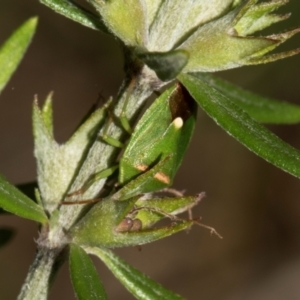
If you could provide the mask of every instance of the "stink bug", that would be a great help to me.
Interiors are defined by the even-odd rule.
[[[116,193],[119,200],[128,198],[138,194],[157,191],[170,186],[181,163],[191,139],[195,125],[197,107],[193,99],[185,88],[178,82],[175,86],[164,92],[147,110],[138,123],[120,160],[118,184],[124,187],[120,191]],[[85,184],[82,189],[72,194],[84,192],[94,182],[110,175],[119,167],[113,166],[94,175],[92,179]],[[144,173],[146,173],[138,181],[132,182],[135,178]],[[86,200],[74,202],[78,204],[90,203]],[[73,204],[73,202],[68,201],[64,201],[63,204]],[[106,143],[111,141],[106,138]],[[148,173],[153,168],[155,170]]]
[[[166,161],[161,168],[148,183],[144,188],[145,190],[139,192],[153,192],[169,186],[172,184],[174,177],[181,163],[192,136],[194,129],[196,118],[196,106],[192,98],[184,87],[179,82],[174,87],[163,93],[150,107],[139,121],[131,137],[124,153],[120,161],[119,172],[119,184],[125,184],[151,168],[164,159]]]

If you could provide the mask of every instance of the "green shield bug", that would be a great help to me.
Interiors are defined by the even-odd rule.
[[[160,170],[155,174],[141,193],[156,191],[171,185],[189,144],[193,133],[196,119],[196,106],[192,98],[184,87],[179,82],[174,87],[163,93],[150,107],[139,121],[131,137],[124,153],[120,161],[119,172],[119,184],[125,184],[151,168],[164,159],[165,161]]]
[[[167,187],[171,186],[175,175],[181,163],[191,139],[195,126],[197,106],[187,90],[178,82],[175,86],[167,90],[159,97],[154,102],[147,110],[138,123],[120,160],[119,169],[119,185],[124,186],[116,194],[113,198],[118,200],[127,199],[138,194],[157,191]],[[83,192],[94,182],[110,175],[119,167],[113,166],[94,175],[92,179],[87,182],[79,192]],[[78,201],[74,203],[80,204],[89,203],[86,201]],[[64,204],[74,204],[69,201],[64,201]],[[143,174],[139,179],[137,178]]]

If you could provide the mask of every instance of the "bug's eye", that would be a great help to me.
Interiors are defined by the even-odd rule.
[[[134,223],[132,219],[127,217],[128,218],[124,218],[116,228],[115,230],[118,232],[126,232],[130,231],[131,227],[132,229],[133,223]]]

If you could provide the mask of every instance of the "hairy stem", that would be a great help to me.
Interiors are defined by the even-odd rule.
[[[53,249],[49,249],[45,248],[38,251],[34,261],[30,268],[25,281],[23,285],[17,300],[40,300],[47,299],[51,281],[51,277],[52,278],[56,269],[54,266],[56,262],[58,255],[57,250]]]
[[[31,267],[18,299],[39,300],[47,299],[51,279],[57,271],[55,265],[61,252],[70,241],[68,231],[76,221],[85,208],[84,205],[62,205],[57,211],[53,213],[50,219],[49,228],[43,233],[38,241],[38,253]],[[132,68],[129,76],[125,81],[120,91],[116,104],[108,114],[107,122],[111,115],[114,115],[116,120],[120,117],[121,113],[125,113],[127,119],[133,124],[137,119],[146,101],[153,92],[164,85],[148,67],[144,65],[132,72]],[[71,186],[70,192],[79,190],[90,177],[100,171],[110,167],[114,164],[121,150],[106,143],[101,138],[104,129],[101,129],[97,138],[90,148],[74,181]],[[123,142],[128,136],[124,130],[117,122],[112,121],[107,124],[105,129],[108,136]],[[75,195],[72,199],[92,199],[96,197],[105,183],[106,179],[102,179],[92,184],[84,194]]]

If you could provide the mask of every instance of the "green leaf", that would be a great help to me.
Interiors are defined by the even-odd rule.
[[[48,212],[52,212],[60,203],[70,185],[71,182],[79,168],[87,152],[89,147],[97,137],[97,132],[104,122],[109,102],[103,107],[98,109],[82,124],[65,144],[59,145],[54,139],[53,135],[52,112],[52,106],[51,95],[49,95],[41,110],[36,100],[33,107],[33,122],[35,149],[35,156],[37,160],[38,182],[41,195],[45,207]]]
[[[31,41],[36,28],[37,22],[37,18],[35,17],[30,19],[21,25],[6,41],[0,48],[0,94],[16,69],[25,53],[29,44]]]
[[[107,299],[105,291],[96,269],[92,261],[83,249],[75,245],[71,245],[70,250],[69,262],[70,268],[70,273],[72,282],[75,292],[77,299],[82,300],[103,300]]]
[[[128,264],[117,256],[112,252],[106,249],[101,248],[89,247],[86,249],[88,253],[93,254],[99,257],[106,265],[115,276],[126,288],[129,292],[133,294],[136,299],[143,300],[183,300],[184,298],[166,289],[159,284]]]
[[[219,91],[223,94],[228,96],[232,102],[233,102],[248,113],[249,115],[257,121],[262,123],[285,124],[292,124],[300,122],[300,106],[277,100],[264,97],[251,92],[245,90],[217,77],[202,73],[198,73],[197,76],[195,73],[195,76],[204,81],[209,85],[213,87]]]
[[[106,33],[108,32],[106,27],[100,18],[96,16],[92,13],[73,1],[69,0],[40,0],[40,2],[52,9],[56,12],[63,15],[68,18],[83,25],[92,29],[98,30],[102,31]]]
[[[149,30],[149,39],[147,47],[150,51],[168,51],[175,48],[198,27],[200,27],[204,24],[217,18],[228,10],[232,3],[232,0],[211,0],[191,1],[174,0],[170,1],[161,1],[159,8],[154,3],[155,15],[154,17],[150,7],[150,18],[154,18]]]
[[[213,87],[202,81],[200,79],[190,75],[181,75],[180,80],[207,114],[213,118],[223,129],[252,151],[274,165],[291,174],[299,178],[300,178],[300,152],[283,141],[264,127],[251,118],[247,113],[237,106],[234,103],[231,99],[220,92]]]
[[[42,223],[47,223],[47,217],[44,212],[42,208],[25,195],[12,185],[0,174],[0,207],[12,213],[21,217],[36,221]]]
[[[268,27],[272,24],[284,20],[289,17],[289,14],[283,15],[272,14],[272,12],[288,2],[289,1],[283,0],[276,1],[264,2],[257,5],[253,5],[258,1],[253,1],[254,3],[248,5],[243,11],[235,26],[235,30],[239,33],[237,34],[244,36],[252,34],[258,31]]]
[[[5,245],[11,240],[15,233],[13,229],[9,228],[2,228],[4,227],[0,228],[0,247],[4,246]]]
[[[144,46],[147,40],[146,13],[144,1],[138,0],[119,0],[109,1],[89,0],[87,1],[94,5],[94,6],[101,16],[104,22],[110,30],[113,33],[119,38],[127,45],[132,46],[138,46],[136,45]]]

